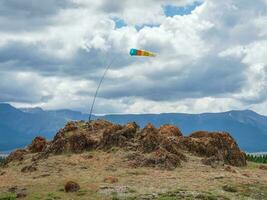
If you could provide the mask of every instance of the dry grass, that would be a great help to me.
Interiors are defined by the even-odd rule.
[[[144,197],[154,194],[156,198],[166,200],[183,198],[196,199],[267,199],[267,175],[266,171],[258,169],[258,165],[254,163],[249,163],[247,167],[238,168],[234,168],[238,173],[226,172],[223,167],[214,168],[201,164],[201,158],[188,155],[189,161],[183,164],[183,166],[172,171],[149,168],[130,168],[124,156],[128,153],[118,150],[107,153],[100,151],[96,151],[86,152],[82,154],[68,154],[56,156],[51,156],[47,159],[39,160],[37,166],[37,171],[30,173],[23,173],[20,171],[23,167],[32,163],[31,159],[32,155],[28,155],[26,159],[23,163],[13,163],[7,168],[1,168],[0,173],[5,172],[0,178],[0,199],[6,196],[15,194],[7,193],[8,189],[15,186],[21,189],[25,188],[27,195],[26,199],[111,199],[122,198],[127,199],[132,199]],[[64,193],[64,184],[71,180],[80,184],[81,190],[76,193]],[[112,184],[104,182],[104,178],[108,176],[113,176],[118,178],[118,182]],[[223,189],[226,184],[236,188],[236,192],[230,192]]]

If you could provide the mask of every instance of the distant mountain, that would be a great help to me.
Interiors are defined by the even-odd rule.
[[[0,151],[7,150],[27,145],[34,137],[38,135],[42,135],[50,139],[53,137],[57,130],[64,126],[67,121],[72,120],[79,120],[88,119],[87,115],[81,113],[76,111],[66,110],[45,111],[40,108],[26,109],[17,109],[8,104],[0,104]]]
[[[149,122],[153,123],[157,127],[163,124],[172,124],[178,126],[182,131],[185,136],[196,130],[225,131],[229,132],[237,141],[239,145],[243,150],[251,152],[260,151],[267,151],[267,117],[248,110],[243,111],[233,111],[218,113],[189,114],[177,113],[151,114],[135,114],[113,115],[107,115],[99,117],[93,116],[93,118],[104,118],[115,123],[124,124],[130,121],[135,121],[143,127]],[[42,135],[49,139],[53,137],[57,130],[64,126],[65,123],[70,120],[88,120],[88,115],[80,112],[69,110],[50,110],[46,111],[40,108],[25,108],[17,109],[8,104],[0,104],[0,151],[7,150],[19,147],[22,147],[29,143],[35,136]]]
[[[135,121],[142,126],[149,122],[153,123],[154,125],[158,127],[163,124],[167,124],[167,123],[175,125],[181,129],[184,135],[187,135],[194,131],[200,130],[217,131],[226,131],[230,133],[237,141],[240,147],[244,150],[250,152],[263,151],[267,151],[267,117],[258,114],[250,110],[246,110],[242,111],[231,111],[219,113],[188,114],[176,113],[155,114],[129,115],[108,115],[103,117],[115,123],[123,124],[129,121]]]

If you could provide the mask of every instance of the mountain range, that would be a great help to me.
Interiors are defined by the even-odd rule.
[[[235,138],[241,149],[248,152],[267,151],[267,117],[250,110],[242,110],[238,111],[234,110],[229,112],[196,114],[174,113],[150,114],[123,114],[96,116],[93,116],[93,119],[100,118],[106,119],[114,123],[124,124],[130,121],[135,121],[142,127],[150,122],[157,127],[161,126],[163,124],[173,124],[180,128],[184,135],[189,135],[191,132],[199,130],[218,131],[227,131]],[[58,129],[64,126],[67,121],[74,120],[87,120],[89,115],[77,111],[67,110],[44,110],[41,108],[15,108],[9,104],[1,103],[0,106],[0,151],[4,151],[25,146],[30,143],[35,136],[40,135],[50,139],[54,136]]]

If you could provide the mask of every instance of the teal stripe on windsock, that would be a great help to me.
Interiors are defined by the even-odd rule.
[[[130,51],[130,55],[133,56],[137,55],[137,49],[133,49],[133,47]]]

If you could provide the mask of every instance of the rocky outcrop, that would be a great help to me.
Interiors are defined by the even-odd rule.
[[[137,129],[139,128],[137,124],[135,123],[129,123],[125,126],[115,125],[110,126],[107,130],[104,131],[102,139],[100,143],[99,148],[104,149],[108,149],[115,146],[117,147],[121,147],[130,146],[130,144],[132,140],[135,136]]]
[[[123,125],[113,124],[104,120],[97,120],[88,122],[70,122],[56,134],[54,138],[51,142],[47,143],[44,138],[36,137],[28,148],[29,152],[39,152],[34,160],[47,157],[52,154],[61,154],[67,152],[78,153],[89,150],[101,150],[108,151],[115,147],[122,149],[126,151],[134,152],[135,156],[128,156],[129,164],[136,167],[141,166],[156,167],[168,169],[173,169],[179,166],[188,160],[185,153],[188,152],[197,156],[203,157],[202,162],[208,165],[214,166],[218,164],[227,164],[235,166],[242,166],[246,165],[245,154],[239,148],[236,142],[228,133],[222,132],[214,132],[200,131],[192,133],[189,137],[184,137],[179,129],[172,125],[163,125],[158,129],[149,123],[142,129],[134,122]],[[21,150],[10,155],[10,160],[18,160],[23,159],[23,154],[26,152]]]
[[[47,143],[46,139],[40,136],[39,136],[37,137],[36,137],[28,147],[29,151],[32,153],[42,152],[45,148],[47,144]]]
[[[180,140],[180,146],[184,149],[196,155],[206,157],[212,160],[206,161],[207,163],[212,162],[218,161],[222,161],[226,164],[237,166],[242,166],[246,165],[245,153],[240,150],[237,144],[230,134],[225,132],[212,132],[201,131],[192,133],[189,137],[185,137]]]
[[[184,154],[181,153],[177,155],[170,152],[163,148],[158,148],[158,149],[148,154],[136,153],[128,155],[129,165],[133,167],[156,167],[158,168],[171,170],[176,168],[177,167],[181,166],[181,161],[186,161]]]
[[[149,123],[140,133],[137,139],[138,145],[138,150],[144,153],[150,153],[154,151],[159,147],[161,140],[161,136],[158,131],[153,125]]]
[[[172,125],[166,124],[168,125],[162,125],[159,129],[159,133],[166,136],[176,136],[178,137],[183,136],[182,133],[179,128],[173,125]]]

